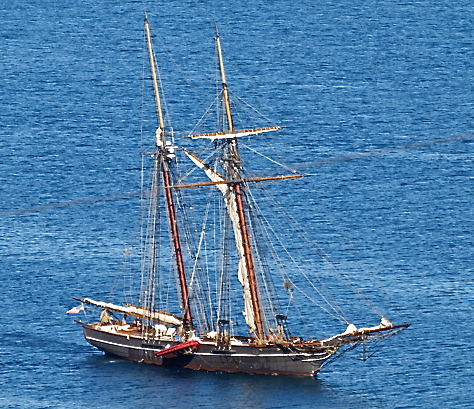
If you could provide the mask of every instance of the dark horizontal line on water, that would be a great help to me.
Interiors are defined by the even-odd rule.
[[[0,217],[9,217],[7,216],[26,214],[39,212],[46,211],[73,206],[77,206],[81,205],[92,204],[100,202],[118,200],[132,197],[140,195],[140,190],[131,192],[91,197],[80,199],[63,202],[59,202],[42,205],[35,206],[24,208],[14,209],[0,212]]]
[[[474,139],[474,133],[468,133],[453,136],[405,144],[392,147],[377,149],[370,151],[335,157],[309,162],[302,163],[289,168],[296,170],[301,170],[329,165],[338,163],[342,163],[358,159],[361,159],[409,150],[421,148],[458,141]],[[69,201],[53,203],[23,208],[8,210],[0,212],[0,217],[6,217],[40,212],[69,207],[123,199],[138,196],[140,191],[131,192],[91,197]],[[264,173],[266,174],[273,172],[269,171]]]
[[[293,166],[293,170],[301,170],[329,165],[331,164],[342,163],[358,159],[366,158],[404,151],[418,149],[426,147],[458,141],[474,139],[474,133],[467,133],[448,137],[440,138],[418,142],[414,142],[397,146],[378,149],[365,152],[357,153],[308,162],[304,162],[297,165]]]

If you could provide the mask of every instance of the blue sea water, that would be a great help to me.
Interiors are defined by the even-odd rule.
[[[474,6],[467,0],[436,0],[424,2],[374,0],[360,1],[184,1],[0,1],[0,125],[0,275],[2,279],[0,347],[0,406],[11,408],[158,408],[162,407],[303,408],[472,408],[474,347],[472,339],[473,277],[473,252]],[[321,234],[321,245],[351,270],[355,259],[366,267],[361,285],[371,296],[390,319],[414,324],[400,336],[393,338],[380,354],[365,362],[350,357],[336,362],[313,379],[219,374],[151,367],[104,356],[83,340],[81,330],[65,312],[75,304],[71,296],[106,296],[135,223],[138,197],[96,202],[94,198],[136,191],[140,183],[139,167],[143,57],[142,19],[146,9],[154,29],[187,78],[166,90],[174,128],[187,131],[200,117],[214,93],[214,23],[219,23],[230,87],[276,123],[287,127],[273,145],[293,164],[440,138],[466,136],[450,142],[306,169],[313,176],[295,183],[286,198],[317,239],[318,231],[309,221],[322,217],[329,219],[347,245],[347,252]],[[46,207],[52,203],[68,203],[68,206]]]

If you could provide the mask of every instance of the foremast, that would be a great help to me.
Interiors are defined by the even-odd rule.
[[[145,13],[144,24],[151,70],[158,121],[158,127],[155,141],[156,151],[154,155],[155,160],[154,171],[156,176],[160,172],[162,177],[169,223],[172,238],[177,270],[178,274],[184,313],[183,322],[183,327],[184,331],[190,331],[193,327],[193,323],[189,300],[189,295],[184,265],[177,219],[172,188],[170,169],[171,163],[174,158],[174,148],[169,141],[166,140],[165,124],[161,102],[160,91],[158,83],[157,68],[148,19]],[[152,269],[156,267],[155,263],[156,253],[156,246],[152,245],[151,251]]]
[[[247,223],[244,200],[245,189],[240,172],[241,170],[241,161],[236,137],[229,137],[224,142],[224,160],[227,165],[226,167],[227,175],[226,179],[230,182],[229,189],[233,191],[232,199],[235,201],[235,208],[237,215],[238,223],[234,223],[234,228],[237,241],[237,245],[242,261],[245,265],[243,270],[245,277],[239,277],[244,281],[244,291],[248,292],[247,296],[250,298],[251,308],[251,317],[252,323],[249,323],[257,340],[263,340],[265,336],[262,319],[262,311],[250,240]],[[229,95],[229,90],[227,84],[222,53],[219,34],[216,26],[216,36],[215,38],[219,64],[222,87],[223,103],[225,108],[227,128],[227,133],[231,136],[234,131],[234,127]],[[247,316],[246,319],[251,318]]]

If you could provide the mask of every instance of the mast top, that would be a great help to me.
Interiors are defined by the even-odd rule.
[[[148,18],[145,11],[144,22],[147,43],[153,84],[155,100],[157,115],[159,124],[156,133],[156,145],[161,147],[165,146],[166,142],[165,137],[165,124],[162,107],[160,95],[160,91],[158,83],[157,66],[154,53],[153,46]]]
[[[219,63],[221,79],[222,84],[223,100],[225,108],[228,128],[229,133],[234,131],[234,125],[233,120],[230,103],[229,92],[226,79],[224,64],[221,47],[217,24],[216,27],[216,36],[215,38]]]

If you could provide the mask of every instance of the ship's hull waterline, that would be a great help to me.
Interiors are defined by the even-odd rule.
[[[170,357],[164,356],[156,356],[156,353],[179,344],[179,341],[173,341],[151,337],[149,339],[119,331],[115,333],[111,331],[106,331],[93,325],[82,323],[84,335],[88,342],[106,353],[128,360],[158,365],[187,368],[197,370],[258,374],[314,376],[319,372],[323,363],[329,358],[334,351],[329,351],[325,348],[302,352],[288,350],[284,346],[275,344],[259,345],[233,345],[225,348],[217,346],[215,342],[201,341],[198,350]]]

